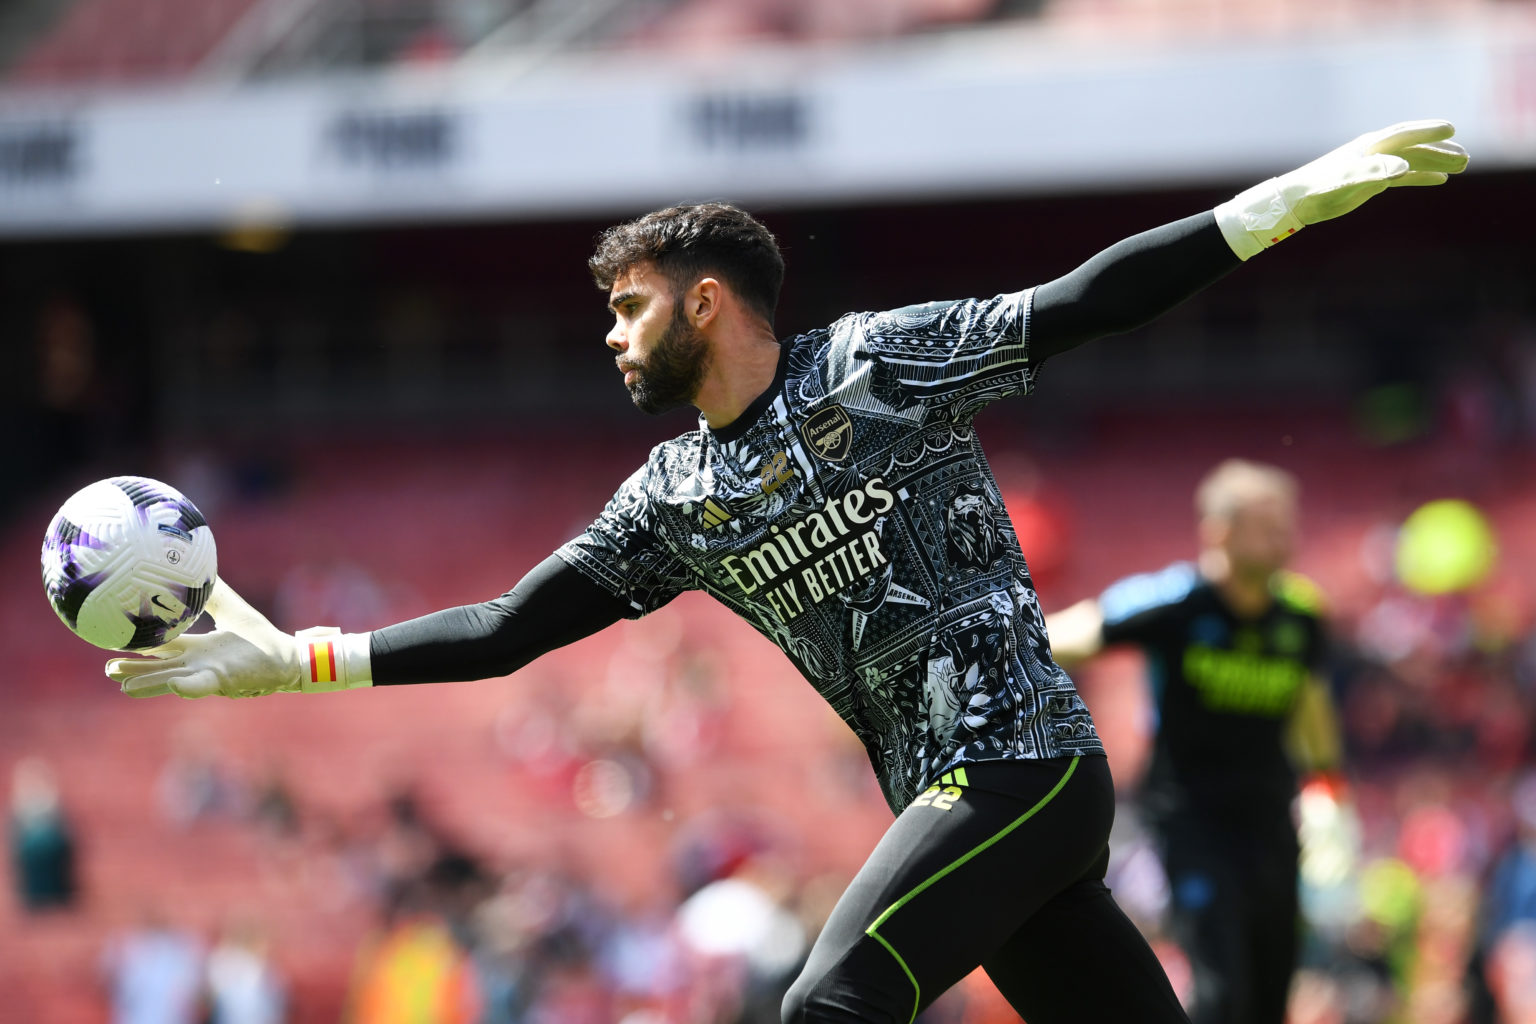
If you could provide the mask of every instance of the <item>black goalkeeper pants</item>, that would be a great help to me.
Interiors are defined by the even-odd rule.
[[[909,1024],[923,1008],[980,965],[1028,1024],[1188,1022],[1150,946],[1114,902],[1104,880],[1115,800],[1110,772],[1102,755],[1039,761],[994,761],[971,765],[947,775],[902,812],[839,900],[782,1007],[785,1024],[808,1022]]]
[[[1238,815],[1188,813],[1173,814],[1153,822],[1170,884],[1169,931],[1190,958],[1194,991],[1190,1015],[1195,1024],[1284,1024],[1291,981],[1297,959],[1299,908],[1297,890],[1298,845],[1293,825],[1283,812],[1267,820],[1249,821]]]

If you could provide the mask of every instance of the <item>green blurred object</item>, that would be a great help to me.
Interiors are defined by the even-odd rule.
[[[1492,527],[1484,515],[1469,502],[1458,499],[1443,499],[1428,502],[1413,512],[1404,522],[1398,536],[1395,559],[1397,577],[1407,589],[1426,595],[1443,595],[1472,588],[1487,578],[1496,561],[1498,548]]]
[[[1367,865],[1361,873],[1359,892],[1361,910],[1366,917],[1393,934],[1405,932],[1415,923],[1419,914],[1422,888],[1415,872],[1402,860],[1390,857],[1376,860]]]
[[[1410,383],[1391,383],[1372,388],[1358,397],[1354,412],[1356,427],[1362,439],[1371,444],[1385,447],[1406,442],[1423,435],[1427,430],[1428,416],[1424,399],[1419,388]]]

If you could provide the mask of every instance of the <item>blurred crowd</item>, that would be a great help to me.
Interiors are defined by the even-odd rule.
[[[1321,865],[1303,868],[1304,896],[1312,929],[1298,1001],[1298,1021],[1516,1022],[1529,1020],[1536,989],[1536,977],[1520,963],[1530,959],[1532,852],[1536,852],[1536,775],[1532,744],[1532,715],[1536,708],[1536,645],[1527,583],[1512,572],[1470,592],[1424,597],[1387,584],[1376,602],[1337,623],[1349,652],[1339,669],[1339,693],[1360,831],[1358,859],[1347,872]]]
[[[369,906],[375,923],[354,953],[343,1018],[353,1024],[753,1024],[778,1020],[778,1005],[846,878],[806,874],[796,862],[793,842],[744,808],[722,807],[669,829],[668,877],[637,894],[617,892],[575,860],[477,849],[436,818],[431,800],[405,785],[341,822],[317,810],[279,767],[246,773],[222,758],[218,745],[183,733],[160,772],[157,799],[167,822],[188,830],[209,822],[236,822],[269,872],[306,877],[317,899]],[[1380,538],[1366,537],[1360,557],[1379,571],[1373,601],[1332,612],[1339,645],[1335,682],[1349,749],[1349,791],[1358,819],[1345,846],[1305,845],[1302,899],[1308,928],[1292,1009],[1292,1024],[1519,1024],[1536,1020],[1536,760],[1531,742],[1536,659],[1531,595],[1515,573],[1497,571],[1471,590],[1431,596],[1406,588],[1380,560]],[[622,658],[674,679],[668,698],[619,709],[604,695],[541,718],[514,707],[492,726],[502,753],[570,790],[570,815],[619,821],[712,751],[711,727],[729,701],[706,654],[681,643],[650,652],[621,647]],[[285,984],[283,962],[259,916],[235,915],[211,937],[177,928],[166,915],[147,909],[139,922],[106,944],[99,962],[116,1024],[276,1024],[310,1019]],[[15,766],[10,818],[13,875],[20,902],[31,914],[68,913],[76,892],[74,839],[65,803],[46,764],[30,759]],[[1179,951],[1159,934],[1167,884],[1135,825],[1134,800],[1124,806],[1111,879],[1123,904],[1153,937],[1177,986],[1188,981]],[[964,985],[920,1018],[927,1024],[969,1024],[1012,1019],[980,983]],[[1306,797],[1298,808],[1308,838]]]

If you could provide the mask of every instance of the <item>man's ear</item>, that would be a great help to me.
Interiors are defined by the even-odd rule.
[[[718,280],[712,277],[705,277],[696,283],[690,290],[685,300],[684,309],[685,315],[695,328],[704,329],[719,315],[724,297],[724,288]]]

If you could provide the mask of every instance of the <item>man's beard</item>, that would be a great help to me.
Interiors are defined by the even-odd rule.
[[[687,321],[682,301],[676,301],[669,325],[643,363],[619,359],[620,368],[635,370],[635,376],[630,388],[632,400],[640,410],[649,414],[658,414],[691,404],[696,397],[710,364],[710,351],[704,334]]]

